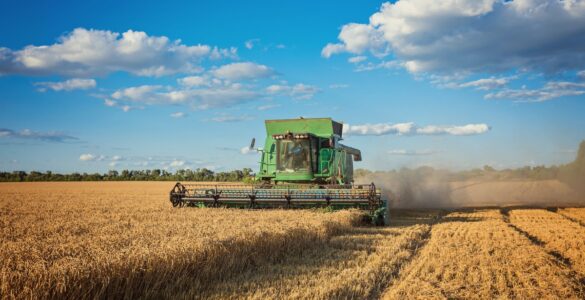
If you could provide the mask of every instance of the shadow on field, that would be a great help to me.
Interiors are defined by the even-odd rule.
[[[229,277],[223,278],[204,291],[197,291],[200,298],[222,298],[222,295],[239,295],[244,298],[248,295],[262,295],[263,291],[274,289],[275,282],[282,282],[278,289],[288,290],[287,282],[305,282],[304,289],[325,289],[324,293],[331,298],[335,298],[343,293],[347,286],[341,286],[331,289],[320,287],[320,282],[307,279],[319,274],[319,276],[335,278],[339,275],[339,265],[350,269],[351,264],[366,265],[365,259],[369,260],[374,253],[381,251],[380,243],[389,239],[393,239],[403,234],[402,228],[413,227],[419,225],[433,225],[444,215],[444,210],[403,209],[390,211],[390,227],[377,227],[365,225],[353,227],[344,232],[332,237],[328,242],[317,244],[306,248],[303,252],[288,256],[278,262],[260,265]],[[407,252],[414,253],[422,246],[428,237],[429,228],[426,234],[422,236],[421,240],[413,241],[408,247]],[[369,298],[374,298],[381,291],[382,286],[369,292]],[[191,295],[191,291],[183,295],[188,299]],[[368,258],[364,258],[364,253],[368,253]],[[385,281],[381,284],[385,287],[387,282]]]

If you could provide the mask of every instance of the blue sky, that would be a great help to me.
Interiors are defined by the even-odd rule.
[[[307,117],[331,117],[345,123],[345,143],[363,150],[364,160],[358,167],[381,170],[426,165],[463,170],[488,164],[499,168],[567,163],[573,158],[579,142],[585,138],[585,1],[528,0],[514,1],[482,0],[456,1],[402,0],[390,3],[378,1],[289,1],[281,4],[274,1],[153,2],[76,1],[38,4],[4,3],[0,15],[0,170],[51,170],[61,172],[104,172],[110,169],[181,168],[205,167],[218,170],[257,166],[259,156],[244,149],[252,137],[264,141],[264,119]]]

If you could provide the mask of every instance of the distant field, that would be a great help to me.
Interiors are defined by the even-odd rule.
[[[172,208],[167,198],[172,182],[84,182],[80,183],[0,183],[0,298],[148,298],[293,298],[344,299],[383,298],[387,299],[432,298],[502,298],[535,299],[546,298],[583,299],[585,295],[585,209],[577,208],[553,210],[533,209],[500,209],[447,211],[435,210],[392,210],[392,226],[381,228],[359,226],[359,214],[348,211],[332,213],[302,210],[261,210]]]
[[[507,181],[471,181],[453,182],[450,184],[451,194],[450,193],[452,206],[459,207],[500,206],[529,205],[540,206],[549,206],[553,207],[558,206],[572,206],[581,204],[585,204],[585,200],[582,196],[575,193],[569,186],[557,180],[511,180]]]

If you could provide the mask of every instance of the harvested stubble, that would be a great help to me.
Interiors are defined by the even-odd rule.
[[[543,210],[534,210],[514,210],[510,211],[510,221],[516,226],[541,242],[546,249],[558,256],[563,260],[569,260],[571,267],[583,277],[585,277],[585,227],[556,213]],[[573,211],[584,210],[584,209],[576,209]],[[578,215],[583,215],[581,211]]]
[[[186,288],[203,289],[217,280],[228,278],[251,267],[277,261],[323,244],[333,236],[350,229],[358,216],[348,211],[333,213],[275,210],[261,211],[215,209],[173,209],[168,202],[169,183],[102,183],[36,183],[0,184],[0,259],[2,263],[0,271],[0,295],[4,298],[69,298],[122,297],[126,298],[172,296]]]
[[[457,212],[449,214],[433,227],[429,241],[416,257],[401,273],[400,278],[385,292],[384,299],[480,299],[509,298],[523,299],[558,298],[580,298],[584,296],[578,284],[570,275],[570,270],[559,265],[544,251],[505,223],[497,209],[472,212]]]
[[[578,223],[579,223],[583,226],[585,226],[585,208],[566,208],[564,209],[559,209],[557,212],[562,215]]]
[[[244,273],[239,276],[223,282],[202,294],[194,290],[182,296],[186,298],[247,299],[368,299],[377,297],[397,275],[402,264],[411,258],[430,230],[429,223],[435,219],[436,212],[424,214],[418,214],[417,218],[392,219],[402,225],[388,228],[354,228],[332,239],[321,247],[310,249],[299,256],[290,256],[278,265],[272,264]]]

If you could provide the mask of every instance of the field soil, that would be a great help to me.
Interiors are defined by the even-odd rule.
[[[521,206],[525,205],[530,206],[551,207],[583,205],[585,199],[564,183],[557,180],[511,180],[507,181],[467,181],[451,182],[450,187],[451,191],[450,195],[452,207],[512,206]]]
[[[474,197],[476,206],[527,204],[521,200],[533,196],[534,203],[548,208],[521,208],[391,209],[391,224],[387,227],[365,226],[358,211],[213,209],[209,208],[172,208],[167,196],[174,182],[1,183],[0,191],[0,299],[166,298],[249,299],[486,299],[585,299],[585,208],[551,208],[560,202],[549,202],[549,190],[563,191],[565,187],[554,181],[537,183],[517,182],[503,183],[452,183],[454,196]],[[492,192],[491,196],[479,196],[484,192]]]

